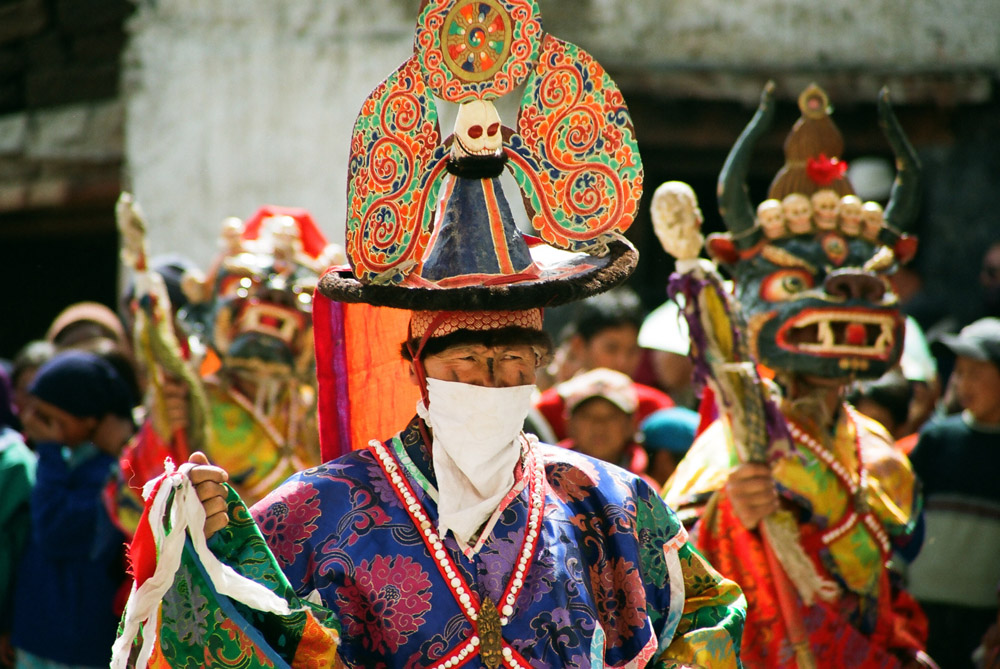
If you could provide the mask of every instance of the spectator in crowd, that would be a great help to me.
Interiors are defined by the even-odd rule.
[[[696,411],[683,407],[672,407],[654,412],[640,423],[640,434],[649,462],[646,472],[661,488],[669,478],[694,441],[699,423],[699,416]]]
[[[579,303],[569,325],[569,340],[573,358],[579,361],[584,371],[601,367],[615,370],[632,377],[639,363],[640,353],[637,338],[644,316],[641,303],[635,292],[624,286],[593,296]]]
[[[28,389],[38,369],[54,355],[56,350],[54,345],[46,340],[36,340],[30,342],[20,349],[14,357],[10,375],[10,379],[12,387],[12,401],[14,412],[18,417],[24,410],[28,401]]]
[[[620,287],[580,302],[567,328],[568,335],[562,338],[567,342],[569,360],[583,372],[598,368],[610,369],[632,377],[640,360],[638,333],[643,321],[643,312],[637,295],[632,290]],[[539,396],[527,421],[526,430],[535,434],[544,442],[556,443],[567,437],[565,397],[560,394],[558,387],[551,387]],[[660,390],[632,381],[638,400],[636,416],[639,421],[655,410],[675,405],[669,396]]]
[[[939,343],[942,338],[954,334],[963,326],[979,318],[992,317],[1000,317],[1000,239],[988,245],[982,257],[978,279],[978,302],[974,299],[970,301],[950,304],[946,314],[937,322],[925,328],[926,338],[932,345]],[[955,393],[951,380],[955,357],[947,347],[936,347],[935,354],[940,382],[942,387],[940,400],[936,407],[937,413],[944,414],[958,413],[962,410]]]
[[[907,316],[903,350],[899,365],[900,371],[909,383],[912,395],[906,422],[900,429],[904,439],[899,444],[905,453],[911,451],[916,442],[916,434],[923,425],[934,413],[941,395],[941,386],[937,360],[930,349],[929,343],[921,325],[911,316]]]
[[[910,384],[900,371],[894,368],[879,378],[855,383],[848,392],[847,400],[861,413],[875,420],[883,425],[895,441],[905,436],[911,402],[913,395]]]
[[[131,340],[118,316],[109,308],[102,304],[94,302],[78,302],[67,307],[54,319],[46,334],[46,340],[54,347],[53,352],[71,349],[85,351],[96,354],[115,367],[125,382],[129,384],[134,397],[141,400],[144,381],[135,362],[132,352]]]
[[[910,457],[914,470],[922,482],[926,509],[926,537],[922,551],[908,570],[910,589],[927,614],[930,630],[928,651],[944,668],[972,667],[970,656],[997,615],[996,585],[1000,580],[1000,487],[997,483],[1000,466],[1000,318],[982,318],[963,328],[957,335],[945,336],[939,342],[956,356],[951,382],[963,412],[934,420],[925,427]]]
[[[1000,239],[989,245],[982,258],[979,279],[983,312],[984,316],[1000,317]]]
[[[52,322],[44,338],[58,349],[79,348],[97,339],[109,339],[115,343],[124,351],[130,351],[131,346],[123,325],[114,311],[102,304],[95,302],[78,302],[70,305],[60,312]]]
[[[5,372],[0,371],[0,667],[5,669],[14,666],[14,654],[10,639],[10,633],[13,620],[13,606],[12,595],[15,582],[16,568],[28,536],[30,520],[29,499],[34,479],[35,457],[14,425],[15,418],[11,400],[10,385]]]
[[[651,373],[650,384],[667,393],[676,405],[693,409],[697,407],[698,401],[693,384],[693,363],[690,356],[690,342],[687,323],[677,303],[673,300],[668,300],[651,312],[644,320],[638,334],[638,343],[647,356],[649,369]]]
[[[602,368],[597,368],[579,375],[560,385],[559,389],[566,402],[568,438],[560,442],[560,445],[619,466],[637,475],[645,475],[647,467],[647,456],[642,447],[635,440],[637,428],[635,413],[639,402],[630,378],[622,373]]]
[[[121,449],[135,431],[131,413],[138,400],[133,394],[134,382],[130,383],[115,366],[96,354],[76,350],[60,352],[39,369],[29,389],[30,400],[22,422],[38,451],[37,479],[31,494],[31,532],[18,572],[14,603],[13,645],[17,650],[19,667],[95,667],[108,665],[120,613],[115,611],[115,598],[125,579],[123,564],[124,536],[113,526],[102,502],[102,489],[112,475]],[[53,643],[53,630],[58,630],[59,643]]]

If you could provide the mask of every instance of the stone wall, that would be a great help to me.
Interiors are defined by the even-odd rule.
[[[115,97],[118,91],[119,55],[124,43],[123,20],[132,10],[131,4],[125,0],[6,0],[0,3],[0,114]]]
[[[798,0],[755,0],[751,3],[722,0],[578,0],[544,3],[547,19],[553,30],[557,25],[600,58],[606,67],[623,72],[620,78],[626,87],[708,99],[740,99],[752,103],[759,95],[758,77],[776,78],[791,90],[801,90],[813,77],[821,78],[832,99],[872,99],[882,85],[889,83],[907,103],[931,98],[943,103],[983,101],[991,95],[991,83],[1000,71],[1000,4],[989,0],[824,0],[820,3]]]
[[[121,187],[124,115],[119,93],[120,55],[125,43],[124,19],[134,8],[128,0],[0,0],[0,265],[4,270],[4,288],[0,293],[0,313],[4,314],[4,326],[0,328],[0,356],[9,357],[26,341],[43,335],[51,319],[65,306],[78,300],[96,300],[114,307],[117,291],[117,238],[112,207]]]
[[[123,117],[121,101],[111,98],[105,100],[75,103],[63,106],[18,112],[0,117],[0,213],[48,208],[73,207],[114,201],[119,188],[123,146]]]
[[[118,95],[119,59],[125,40],[123,21],[132,8],[127,0],[10,0],[0,3],[0,213],[48,207],[74,206],[100,200],[117,190],[123,151],[122,135],[123,117]]]

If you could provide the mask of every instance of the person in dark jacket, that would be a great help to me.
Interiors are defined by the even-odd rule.
[[[40,368],[29,389],[30,401],[22,420],[26,434],[36,443],[38,458],[36,481],[30,498],[31,532],[17,573],[12,638],[17,655],[17,667],[107,667],[119,620],[113,601],[124,580],[123,559],[124,536],[112,523],[102,503],[102,490],[117,463],[117,454],[133,433],[132,408],[137,402],[132,386],[118,368],[96,354],[79,351],[60,352]]]
[[[924,609],[929,621],[928,651],[944,667],[973,667],[971,655],[998,614],[996,585],[1000,580],[1000,494],[996,476],[1000,469],[1000,319],[989,317],[972,322],[956,335],[943,335],[938,345],[948,349],[956,358],[950,381],[963,411],[934,420],[925,426],[909,459],[921,480],[925,497],[926,537],[922,551],[908,570],[909,588]]]

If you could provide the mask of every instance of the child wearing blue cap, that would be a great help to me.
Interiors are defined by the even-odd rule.
[[[97,354],[79,351],[60,352],[39,369],[29,388],[30,401],[22,417],[25,433],[35,442],[38,455],[36,482],[31,495],[31,535],[19,568],[14,603],[13,645],[17,650],[17,667],[108,666],[118,621],[113,599],[124,581],[123,558],[124,535],[113,526],[102,504],[102,491],[117,464],[117,454],[133,432],[132,409],[139,402],[123,370]],[[51,643],[56,633],[60,643]]]
[[[699,421],[698,413],[690,409],[682,407],[672,407],[659,410],[648,416],[640,425],[639,429],[648,458],[647,474],[663,486],[694,441]]]

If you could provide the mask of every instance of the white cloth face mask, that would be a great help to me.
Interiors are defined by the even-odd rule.
[[[490,517],[514,485],[514,468],[521,455],[519,436],[531,406],[535,385],[526,385],[500,388],[480,386],[427,378],[429,408],[419,401],[417,411],[432,430],[432,459],[437,480],[439,523],[439,531],[442,536],[449,528],[462,545],[467,545],[475,533]]]

